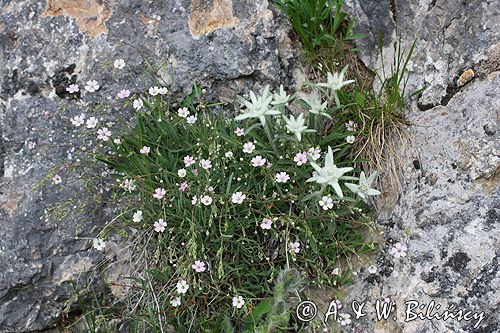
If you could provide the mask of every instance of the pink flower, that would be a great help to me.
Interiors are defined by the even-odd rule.
[[[180,184],[179,190],[183,192],[186,192],[188,190],[189,186],[187,182],[184,182]]]
[[[290,181],[290,176],[285,172],[279,172],[281,173],[276,174],[275,178],[277,183],[286,183],[289,179]]]
[[[345,123],[345,125],[348,131],[355,132],[356,132],[358,126],[354,121],[350,120],[349,121],[348,123]]]
[[[212,165],[210,160],[208,160],[202,159],[200,162],[201,167],[206,170],[210,169],[211,167],[212,169]]]
[[[206,269],[206,264],[204,262],[196,260],[192,266],[193,269],[197,272],[204,272]]]
[[[293,242],[288,244],[290,245],[289,246],[290,250],[296,253],[299,253],[300,249],[300,243],[298,242]]]
[[[261,223],[260,226],[262,229],[266,230],[270,230],[272,225],[272,220],[267,218],[264,218]]]
[[[245,132],[244,133],[244,129],[240,128],[238,128],[235,130],[235,134],[238,136],[244,136]]]
[[[143,154],[149,154],[150,152],[150,147],[146,146],[144,146],[144,147],[140,149],[140,153]]]
[[[298,166],[300,166],[307,163],[308,159],[307,158],[307,152],[303,151],[305,152],[299,153],[297,153],[294,158],[294,160]]]
[[[188,155],[183,158],[183,161],[186,167],[188,167],[194,164],[195,164],[195,159],[191,156]]]
[[[154,230],[159,233],[163,233],[164,232],[167,225],[167,224],[163,219],[159,219],[159,221],[155,222],[154,225]]]
[[[98,139],[105,141],[108,141],[110,136],[112,135],[111,131],[109,131],[109,129],[105,127],[103,128],[102,128],[97,131],[98,137]]]
[[[127,89],[125,89],[121,90],[121,91],[117,93],[117,97],[121,99],[128,98],[130,96],[131,92]]]
[[[262,166],[266,163],[266,159],[259,155],[251,159],[252,166],[257,167]]]
[[[154,193],[153,197],[160,200],[165,196],[166,193],[166,190],[162,188],[159,188],[155,189],[155,195]]]
[[[404,257],[406,257],[407,253],[406,255],[407,247],[399,242],[395,244],[393,248],[390,249],[389,253],[393,255],[396,259]]]
[[[77,84],[73,84],[69,85],[66,89],[66,91],[67,91],[71,94],[75,93],[79,91],[79,88]]]

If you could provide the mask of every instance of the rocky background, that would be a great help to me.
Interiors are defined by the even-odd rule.
[[[78,83],[81,90],[86,80],[97,79],[110,100],[123,88],[141,92],[149,82],[144,74],[144,57],[163,65],[157,70],[158,78],[178,92],[189,91],[193,81],[198,81],[217,97],[226,100],[265,83],[297,85],[305,81],[298,61],[299,47],[290,35],[287,23],[266,0],[172,0],[168,1],[82,0],[12,1],[4,0],[0,2],[0,117],[2,121],[0,153],[0,332],[29,332],[48,329],[56,324],[66,301],[73,294],[71,282],[94,283],[86,273],[103,259],[90,250],[91,225],[102,223],[102,206],[82,225],[59,225],[45,214],[46,203],[56,200],[60,194],[49,189],[33,190],[33,186],[62,161],[71,159],[65,147],[70,126],[55,116],[60,99],[67,101],[74,116],[97,101],[83,94],[72,100],[65,89],[71,83]],[[360,269],[355,284],[344,290],[346,305],[350,300],[367,301],[388,298],[396,302],[398,321],[375,321],[371,314],[354,323],[355,332],[499,332],[500,278],[498,271],[500,251],[500,124],[499,120],[500,98],[500,7],[497,0],[461,1],[431,0],[347,0],[348,11],[358,20],[358,31],[370,35],[359,43],[361,60],[369,67],[389,66],[398,38],[407,47],[417,38],[417,48],[410,64],[409,92],[428,84],[428,89],[408,106],[408,114],[415,125],[411,128],[412,150],[401,151],[406,168],[401,195],[385,192],[378,224],[382,233],[382,252]],[[480,312],[484,310],[485,318],[475,330],[471,321],[415,321],[404,324],[404,302],[411,299]],[[406,258],[393,259],[388,251],[398,241],[408,246]],[[379,34],[383,34],[384,61],[377,56],[376,47]],[[125,59],[126,69],[116,74],[112,63],[117,58]],[[68,190],[78,193],[78,183]],[[57,97],[48,98],[54,89]]]

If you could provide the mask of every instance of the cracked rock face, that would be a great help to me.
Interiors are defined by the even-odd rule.
[[[80,226],[78,221],[59,224],[47,216],[45,209],[47,204],[81,192],[82,184],[72,185],[65,194],[52,186],[39,190],[32,189],[52,168],[59,168],[62,162],[72,163],[71,151],[66,147],[79,144],[69,120],[61,120],[58,114],[59,101],[65,101],[67,118],[77,115],[100,102],[82,89],[88,80],[97,80],[101,86],[99,92],[114,107],[117,92],[127,87],[133,93],[146,91],[149,86],[166,84],[175,93],[189,92],[194,81],[206,87],[211,96],[227,100],[267,83],[290,82],[295,62],[285,21],[270,10],[267,1],[196,0],[148,1],[47,0],[43,1],[0,1],[0,116],[2,120],[0,152],[0,332],[26,332],[43,329],[55,325],[67,300],[73,295],[72,282],[80,286],[95,282],[87,272],[104,258],[91,249],[92,227],[106,221],[105,207],[97,207]],[[156,65],[159,82],[148,81],[145,77],[145,57]],[[80,92],[70,95],[65,89],[74,82],[80,86]],[[114,60],[122,58],[127,65],[120,71],[113,67]],[[129,112],[121,107],[115,111],[123,115]],[[52,90],[57,96],[53,99],[48,98]]]
[[[394,209],[382,211],[377,222],[383,233],[382,250],[373,263],[376,269],[361,269],[354,285],[344,289],[347,303],[353,300],[366,303],[367,316],[354,323],[358,332],[485,332],[500,332],[498,309],[500,302],[500,275],[499,271],[500,241],[500,70],[499,62],[500,12],[497,1],[418,1],[396,1],[392,8],[389,4],[380,9],[378,1],[351,1],[350,5],[354,13],[361,9],[359,27],[368,29],[370,37],[360,43],[362,58],[366,64],[376,65],[381,63],[373,46],[377,32],[389,32],[383,46],[387,56],[393,48],[398,33],[407,48],[416,37],[417,46],[410,64],[410,90],[430,85],[408,109],[408,114],[414,125],[410,130],[412,151],[401,151],[402,156],[412,156],[404,162],[406,167],[402,192]],[[432,300],[436,304],[431,314],[462,310],[485,315],[477,327],[478,318],[466,320],[415,319],[411,313],[426,313]],[[387,298],[395,302],[396,308],[388,320],[377,320],[374,308],[375,302]],[[396,258],[389,252],[398,241],[407,247],[406,257]],[[385,9],[385,17],[392,17],[392,27],[377,22]],[[424,308],[411,310],[411,300],[418,301]]]

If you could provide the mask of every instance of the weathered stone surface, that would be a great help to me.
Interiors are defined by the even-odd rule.
[[[59,225],[44,213],[47,203],[58,201],[66,195],[81,195],[81,183],[73,185],[63,192],[53,185],[36,192],[31,188],[55,167],[58,171],[63,161],[72,164],[75,158],[69,147],[82,145],[68,119],[101,102],[83,89],[86,81],[96,79],[100,85],[99,95],[122,117],[128,112],[115,98],[118,91],[127,87],[133,93],[140,92],[153,85],[168,85],[172,92],[190,91],[193,81],[200,82],[212,95],[228,100],[252,86],[289,80],[295,60],[285,26],[277,22],[266,0],[160,1],[77,1],[49,0],[45,1],[0,1],[0,111],[2,136],[0,155],[0,332],[24,332],[44,329],[56,323],[66,300],[73,296],[72,281],[77,281],[81,287],[93,279],[86,273],[104,258],[91,249],[92,226],[106,221],[105,207],[97,207],[81,227],[76,222]],[[144,58],[148,58],[157,68],[156,82],[146,79]],[[71,96],[65,89],[72,83],[80,84],[80,93]],[[126,67],[122,70],[113,69],[113,61],[119,58],[125,59]],[[67,110],[62,114],[58,111],[61,100]],[[57,95],[54,99],[47,98],[53,89]],[[108,247],[105,256],[112,256]]]
[[[361,269],[355,284],[345,289],[347,303],[353,300],[366,301],[368,314],[354,324],[358,332],[499,332],[500,276],[499,272],[500,238],[500,138],[498,130],[500,123],[500,76],[499,65],[500,9],[496,1],[421,1],[395,1],[393,6],[383,5],[386,17],[392,18],[387,26],[379,23],[380,12],[379,1],[351,1],[350,5],[355,14],[361,9],[359,27],[368,27],[369,39],[359,43],[363,60],[367,65],[380,66],[381,62],[375,50],[377,31],[387,31],[392,38],[384,42],[385,62],[392,59],[397,35],[407,48],[416,37],[418,45],[409,66],[411,73],[408,85],[410,92],[425,85],[430,85],[408,108],[408,116],[414,124],[410,131],[413,150],[400,150],[401,156],[408,156],[401,194],[394,209],[381,211],[378,223],[383,234],[382,251],[373,262],[377,272]],[[405,322],[406,301],[415,300],[427,306],[417,311],[424,313],[432,300],[441,307],[437,312],[442,313],[451,307],[454,313],[461,309],[477,313],[484,312],[484,318],[477,329],[473,327],[477,320],[416,320]],[[374,303],[385,298],[395,302],[397,309],[387,321],[377,321],[374,311]],[[388,251],[399,241],[408,247],[407,257],[395,259]]]

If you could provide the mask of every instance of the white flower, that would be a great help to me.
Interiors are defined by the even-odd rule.
[[[261,223],[260,226],[262,229],[266,230],[270,230],[272,226],[272,220],[267,218],[264,218]]]
[[[323,196],[320,201],[319,199],[319,204],[323,209],[324,210],[332,209],[333,207],[333,200],[329,195],[327,196]]]
[[[204,195],[204,196],[200,198],[200,202],[206,206],[208,206],[212,203],[213,199],[209,196],[208,195]]]
[[[347,136],[345,140],[346,140],[347,143],[352,144],[353,144],[355,140],[355,136],[351,135],[349,136]]]
[[[255,150],[255,146],[254,143],[250,142],[248,142],[243,145],[243,152],[246,153],[250,154]]]
[[[274,93],[273,95],[273,99],[274,99],[271,103],[272,105],[277,106],[282,106],[280,105],[288,106],[291,96],[286,93],[283,87],[283,85],[280,85],[279,91]]]
[[[233,194],[232,195],[231,199],[232,203],[238,204],[242,204],[245,199],[246,199],[246,195],[241,192],[237,192]]]
[[[250,118],[259,118],[264,127],[266,122],[265,116],[272,115],[279,115],[280,111],[272,109],[270,106],[271,101],[273,100],[273,96],[269,94],[269,85],[267,85],[264,90],[261,96],[257,97],[252,90],[250,93],[251,102],[247,101],[244,101],[244,105],[247,107],[244,113],[234,118],[238,121]]]
[[[56,97],[57,96],[56,91],[55,89],[52,89],[48,96],[48,98],[52,99]]]
[[[277,183],[286,183],[290,178],[290,176],[285,172],[279,172],[281,173],[277,173],[275,177]]]
[[[96,250],[101,251],[105,248],[105,241],[103,239],[99,238],[95,238],[94,240],[93,238],[93,246]]]
[[[86,127],[90,129],[95,128],[98,122],[98,120],[94,117],[89,117],[91,118],[87,119],[86,123]]]
[[[192,201],[191,200],[192,205],[196,205],[198,201],[198,200],[197,196],[193,196]]]
[[[396,259],[404,257],[406,257],[407,253],[406,255],[407,247],[399,242],[395,244],[393,248],[390,249],[389,253],[393,255]]]
[[[149,154],[150,152],[150,147],[146,146],[144,146],[140,149],[140,153],[143,154]]]
[[[177,307],[181,305],[181,299],[180,297],[176,297],[171,299],[170,303],[173,307]]]
[[[345,184],[352,192],[356,194],[362,199],[366,201],[368,196],[373,196],[382,194],[381,192],[370,187],[374,180],[377,174],[376,172],[372,173],[367,180],[365,174],[362,170],[359,180],[359,184],[355,184],[347,183]]]
[[[177,171],[179,177],[183,178],[187,175],[187,171],[183,168],[181,169],[179,169],[178,172]]]
[[[292,114],[288,119],[285,115],[283,118],[285,119],[287,129],[294,134],[299,142],[301,141],[302,133],[309,132],[315,132],[315,130],[307,129],[307,126],[305,126],[304,114],[302,112],[296,119]]]
[[[150,87],[148,91],[151,96],[155,96],[159,94],[160,93],[160,89],[156,86],[152,87]]]
[[[196,260],[192,265],[192,269],[193,269],[197,272],[204,272],[206,269],[206,264],[204,262]]]
[[[331,119],[331,116],[325,112],[324,112],[328,106],[328,102],[322,102],[318,93],[315,89],[312,94],[311,99],[308,103],[309,107],[310,107],[309,111],[310,113],[322,115],[330,119]]]
[[[103,128],[102,128],[97,131],[98,137],[98,139],[105,141],[108,141],[110,136],[112,135],[111,131],[109,131],[109,129],[105,127]]]
[[[75,93],[79,91],[79,86],[76,84],[72,84],[70,85],[66,88],[66,92],[67,91],[71,94]]]
[[[257,167],[262,166],[266,163],[266,159],[259,155],[251,159],[251,163],[253,167]]]
[[[120,187],[121,187],[126,191],[130,193],[136,189],[136,186],[134,180],[129,179],[125,179],[121,182]]]
[[[230,151],[229,151],[225,153],[225,157],[229,159],[233,158],[233,153]]]
[[[137,110],[141,109],[142,108],[144,104],[142,99],[138,98],[133,101],[133,108]]]
[[[334,163],[333,158],[333,152],[330,146],[328,148],[328,152],[325,158],[325,165],[323,168],[319,166],[314,162],[310,163],[316,171],[311,178],[308,179],[307,182],[316,182],[322,186],[322,189],[328,185],[332,186],[339,197],[343,198],[342,190],[338,182],[341,179],[351,179],[354,177],[347,177],[342,175],[353,170],[353,168],[351,167],[338,168]]]
[[[141,221],[143,217],[143,214],[141,210],[136,211],[133,215],[133,222],[136,222],[137,223]]]
[[[208,170],[213,167],[212,166],[211,162],[212,161],[203,159],[200,161],[200,165],[203,169]]]
[[[185,294],[187,291],[189,287],[189,286],[185,280],[182,280],[178,282],[176,286],[178,294]]]
[[[239,309],[242,308],[245,302],[242,296],[234,296],[232,299],[232,303],[233,307],[235,307]]]
[[[299,253],[300,251],[300,243],[298,242],[291,242],[293,243],[289,243],[289,246],[290,250],[296,253]]]
[[[375,274],[377,271],[377,267],[374,265],[372,265],[367,268],[369,269],[367,269],[370,274]]]
[[[342,313],[340,314],[339,315],[339,321],[342,326],[350,325],[352,321],[351,322],[350,315],[346,313]]]
[[[187,117],[187,123],[190,124],[194,124],[196,122],[197,118],[196,116],[191,116]]]
[[[153,197],[160,200],[165,196],[166,192],[166,190],[162,188],[156,188],[155,190],[155,194],[153,194]]]
[[[121,139],[119,138],[117,138],[112,141],[116,144],[121,144]]]
[[[163,233],[164,232],[167,225],[167,224],[163,219],[159,219],[158,221],[154,223],[154,230],[159,233]]]
[[[321,150],[318,146],[317,148],[310,148],[308,151],[309,156],[310,156],[313,160],[314,161],[318,160],[321,156]]]
[[[188,167],[196,163],[195,159],[193,157],[188,155],[183,158],[183,161],[186,167]]]
[[[129,97],[131,93],[130,90],[126,89],[123,89],[117,93],[117,97],[121,99],[127,98]]]
[[[344,81],[344,77],[347,70],[348,66],[345,66],[340,73],[333,73],[333,74],[329,72],[327,74],[327,82],[325,83],[320,83],[316,84],[316,86],[330,89],[333,91],[337,91],[349,84],[355,82],[355,80],[350,80]]]
[[[75,126],[78,127],[84,124],[85,121],[84,120],[86,116],[83,113],[78,116],[74,116],[74,117],[70,119],[71,123]]]
[[[335,268],[332,272],[333,275],[340,275],[340,269],[339,268]]]
[[[158,89],[158,93],[162,95],[164,95],[168,93],[168,91],[167,87],[162,87]]]
[[[240,127],[236,128],[235,133],[238,136],[244,136],[245,133],[243,128],[238,128]]]
[[[122,59],[116,59],[114,62],[114,67],[118,69],[123,69],[125,66],[125,61]]]
[[[91,93],[97,91],[99,88],[100,87],[97,81],[95,80],[91,80],[87,81],[85,88],[86,92],[87,91]]]
[[[294,158],[294,162],[299,166],[306,164],[308,160],[307,157],[307,153],[305,152],[300,152],[302,153],[297,153]]]
[[[178,110],[178,115],[183,118],[187,118],[189,116],[190,112],[189,112],[188,108],[184,107]]]
[[[61,183],[62,181],[62,179],[60,175],[57,174],[53,176],[52,179],[53,183],[56,184],[56,185]]]

